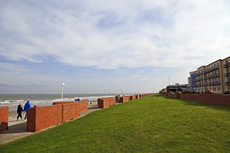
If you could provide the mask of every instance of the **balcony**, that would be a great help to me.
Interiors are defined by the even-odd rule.
[[[205,86],[211,86],[211,83],[204,83]]]
[[[204,78],[203,77],[195,79],[195,82],[202,81],[203,81]]]
[[[226,81],[228,82],[225,82],[225,86],[230,86],[230,81]]]
[[[214,86],[217,85],[221,85],[221,82],[219,81],[215,81],[210,84]]]
[[[225,77],[230,77],[230,72],[226,72],[225,75]]]
[[[201,83],[202,84],[195,84],[194,88],[195,87],[203,87],[205,85]]]
[[[211,69],[207,69],[203,72],[205,73],[209,73],[207,72],[213,71],[219,69],[219,66],[215,66],[213,67],[209,68]]]
[[[194,77],[204,74],[203,70],[202,72],[198,72],[194,74]]]
[[[204,77],[205,80],[218,77],[220,76],[220,73],[215,73],[217,74],[214,74],[207,76]]]
[[[224,68],[226,68],[230,67],[230,63],[226,63],[224,66]]]

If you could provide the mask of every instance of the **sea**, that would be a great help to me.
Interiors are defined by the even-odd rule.
[[[9,111],[15,111],[17,110],[17,106],[21,103],[23,106],[24,108],[24,104],[28,101],[26,100],[30,100],[31,107],[36,106],[42,106],[51,105],[54,103],[52,102],[57,102],[62,101],[61,96],[61,94],[0,94],[0,107],[5,106],[9,106]],[[88,103],[96,102],[98,98],[109,97],[114,97],[118,94],[107,94],[105,97],[105,94],[64,94],[63,97],[63,101],[73,101],[77,98],[81,99],[79,100],[83,100],[87,99],[88,101]]]

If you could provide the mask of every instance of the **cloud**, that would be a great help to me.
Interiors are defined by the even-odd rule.
[[[0,56],[8,59],[17,61],[26,60],[39,63],[44,62],[45,57],[52,57],[53,61],[75,66],[90,66],[102,69],[115,69],[121,67],[126,67],[131,68],[147,66],[168,67],[188,67],[190,62],[197,66],[207,64],[219,58],[223,58],[229,55],[228,50],[230,46],[229,29],[230,22],[229,18],[230,10],[228,1],[158,1],[109,1],[92,1],[72,1],[58,2],[54,1],[40,2],[30,2],[26,1],[14,2],[5,2],[0,14]]]

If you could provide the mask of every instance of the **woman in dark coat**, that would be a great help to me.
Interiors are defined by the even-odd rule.
[[[22,120],[22,113],[23,109],[22,108],[22,104],[19,104],[17,110],[18,115],[17,118],[18,121],[19,116]]]

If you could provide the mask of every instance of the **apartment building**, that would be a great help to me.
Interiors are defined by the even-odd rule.
[[[223,60],[223,66],[224,78],[224,82],[223,80],[224,84],[225,82],[224,91],[226,91],[230,92],[230,56],[224,59]]]
[[[194,89],[195,92],[199,92],[201,93],[208,89],[213,91],[215,93],[222,94],[230,91],[230,67],[230,56],[224,59],[220,59],[209,64],[205,66],[205,65],[198,67],[196,71],[194,71],[195,84]],[[192,73],[194,72],[190,72],[190,74]]]

